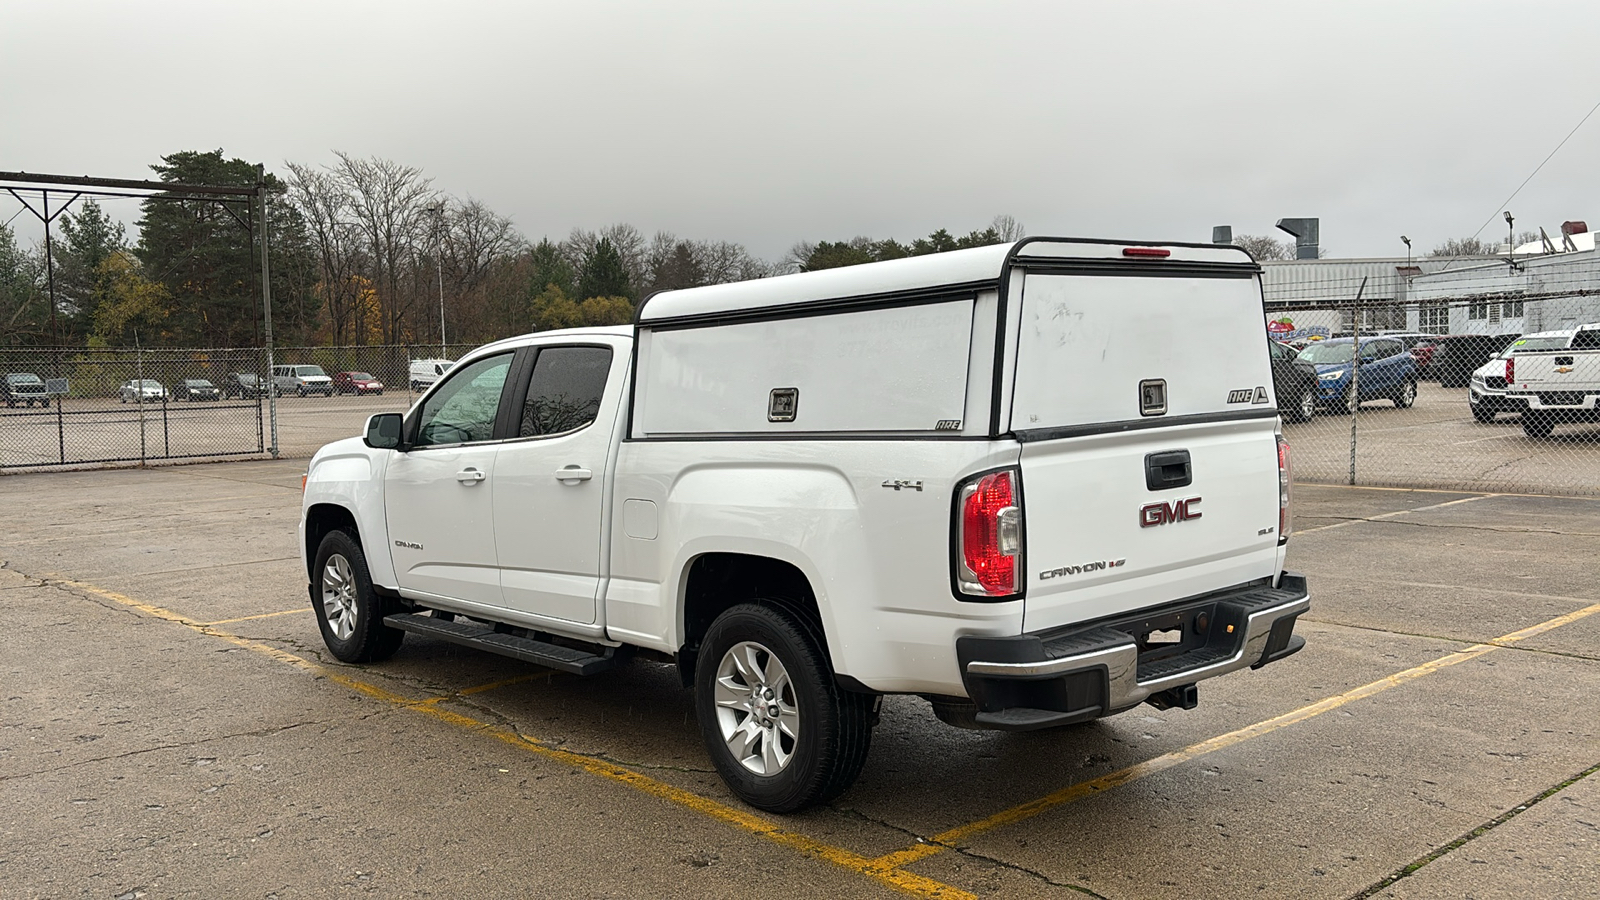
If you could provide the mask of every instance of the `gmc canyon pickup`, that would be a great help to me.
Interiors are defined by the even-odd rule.
[[[393,655],[411,632],[583,675],[603,671],[640,652],[674,660],[693,696],[708,754],[734,793],[757,808],[787,812],[840,795],[862,771],[883,694],[920,694],[942,720],[963,727],[1028,731],[1083,722],[1138,706],[1194,708],[1199,681],[1282,659],[1304,646],[1293,625],[1310,604],[1305,577],[1282,570],[1290,522],[1289,450],[1280,433],[1257,266],[1243,250],[1225,246],[1030,238],[1013,244],[652,295],[629,326],[544,332],[492,343],[464,356],[406,412],[372,416],[365,435],[325,446],[307,470],[300,537],[311,600],[327,647],[344,662],[373,663]]]

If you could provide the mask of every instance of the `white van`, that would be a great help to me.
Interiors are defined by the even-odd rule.
[[[333,381],[319,365],[279,365],[273,367],[273,379],[275,387],[280,394],[292,393],[302,397],[312,394],[320,394],[326,397],[331,397],[333,393]]]
[[[447,359],[420,359],[411,361],[409,367],[409,378],[411,390],[415,392],[422,392],[430,387],[449,370],[454,363]]]
[[[694,697],[707,754],[736,795],[761,808],[786,812],[839,795],[862,770],[882,694],[920,694],[953,726],[1021,731],[1072,725],[1139,706],[1195,708],[1199,681],[1280,661],[1304,646],[1294,621],[1310,607],[1306,578],[1283,570],[1290,519],[1288,449],[1279,432],[1258,265],[1238,247],[1032,238],[1011,244],[652,295],[631,326],[542,332],[493,343],[466,354],[409,412],[372,415],[366,436],[324,446],[309,465],[299,541],[320,630],[335,658],[368,663],[393,655],[408,631],[586,676],[644,651],[675,660]]]

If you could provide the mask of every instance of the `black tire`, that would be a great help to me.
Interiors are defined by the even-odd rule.
[[[719,616],[708,629],[700,649],[695,674],[695,705],[702,735],[713,763],[729,788],[749,805],[772,812],[787,813],[836,798],[854,783],[865,763],[870,745],[875,697],[848,691],[837,686],[824,651],[819,628],[802,614],[775,600],[736,605]],[[787,670],[789,690],[772,700],[776,707],[787,696],[797,714],[797,734],[788,746],[793,756],[774,774],[755,773],[735,757],[723,735],[716,695],[719,667],[731,648],[746,642],[760,645]],[[746,722],[752,714],[746,712],[735,724]],[[728,709],[730,716],[737,717],[740,711]]]
[[[358,540],[345,530],[334,530],[324,537],[317,552],[312,585],[314,611],[325,643],[334,656],[347,663],[364,663],[382,661],[398,651],[406,632],[383,625],[383,616],[400,610],[397,602],[374,593],[364,553]],[[351,620],[348,624],[348,634],[342,637],[335,630],[340,626],[330,623],[326,587],[325,574],[335,557],[342,557],[352,577]]]
[[[1527,411],[1522,414],[1522,426],[1526,436],[1533,438],[1547,438],[1552,434],[1555,422],[1551,416],[1531,411]]]
[[[1284,420],[1295,423],[1301,423],[1309,421],[1315,414],[1317,405],[1315,388],[1306,385],[1300,391],[1295,400],[1288,409],[1283,411]]]
[[[1485,403],[1473,405],[1471,407],[1474,420],[1479,423],[1491,423],[1495,418],[1496,414],[1496,410]]]
[[[1342,415],[1350,415],[1355,413],[1360,404],[1356,397],[1354,386],[1347,386],[1344,396],[1340,398],[1336,405],[1332,407],[1335,412]]]
[[[1395,407],[1401,409],[1409,408],[1414,404],[1417,394],[1417,383],[1413,380],[1408,380],[1402,386],[1391,398]]]

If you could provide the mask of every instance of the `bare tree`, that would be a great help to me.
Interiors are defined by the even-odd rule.
[[[1027,235],[1022,224],[1013,217],[1007,214],[996,215],[991,224],[991,228],[999,237],[1001,242],[1011,242],[1019,240]]]
[[[1427,255],[1434,257],[1473,256],[1483,256],[1494,255],[1497,249],[1496,245],[1474,237],[1449,239],[1433,248]]]
[[[351,198],[344,184],[332,173],[291,162],[286,165],[291,173],[287,181],[289,202],[299,211],[317,256],[321,292],[325,304],[332,341],[337,345],[354,343],[359,285],[357,278],[363,265],[360,234],[350,219]]]
[[[1233,244],[1246,250],[1257,260],[1286,260],[1295,258],[1295,246],[1287,241],[1279,241],[1269,236],[1251,235],[1239,235],[1234,238]]]
[[[442,202],[420,170],[381,158],[357,159],[336,150],[339,163],[332,171],[349,192],[351,217],[367,243],[383,316],[383,338],[391,344],[405,341],[406,318],[417,304],[416,278],[405,278],[422,240],[429,236],[430,211]]]

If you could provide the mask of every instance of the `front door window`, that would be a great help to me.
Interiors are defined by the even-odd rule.
[[[427,399],[420,411],[414,447],[422,447],[483,441],[492,439],[501,396],[510,368],[512,353],[506,353],[477,360],[456,372]]]

